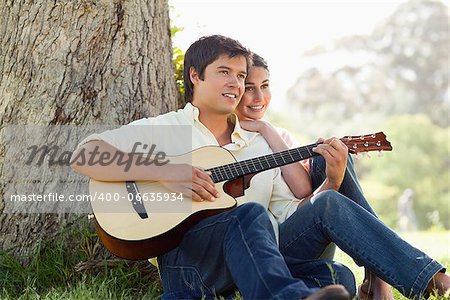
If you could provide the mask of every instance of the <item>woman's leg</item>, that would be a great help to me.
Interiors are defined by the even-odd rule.
[[[351,155],[348,155],[347,165],[343,181],[338,192],[350,199],[364,208],[373,215],[376,216],[374,211],[363,194],[363,192],[356,174],[354,167],[353,159]],[[309,172],[311,177],[313,190],[317,189],[323,182],[326,178],[326,163],[325,159],[321,156],[316,156],[310,160],[310,167]]]
[[[280,250],[284,256],[296,257],[302,259],[317,259],[329,243],[333,242],[349,255],[358,263],[373,271],[376,275],[392,285],[407,297],[424,294],[429,282],[437,272],[444,270],[443,266],[435,261],[419,250],[413,247],[403,240],[368,211],[338,192],[332,191],[326,191],[318,194],[307,203],[299,208],[293,215],[280,225]]]
[[[340,187],[339,192],[359,205],[375,216],[376,214],[364,196],[354,168],[354,165],[352,155],[348,155],[347,166],[343,181]],[[390,286],[374,274],[369,270],[365,268],[365,276],[363,282],[359,289],[359,293],[364,295],[363,299],[382,299],[389,300],[393,299],[393,294]],[[326,164],[325,160],[322,156],[318,156],[310,159],[310,175],[312,179],[313,189],[317,189],[326,177]],[[333,259],[336,247],[334,243],[330,243],[324,251],[321,257],[328,259]]]

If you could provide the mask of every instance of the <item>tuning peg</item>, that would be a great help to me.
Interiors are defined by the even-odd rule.
[[[382,151],[378,151],[378,157],[383,157],[384,156],[384,152]]]
[[[360,153],[359,152],[355,154],[354,153],[354,157],[356,160],[360,160],[362,157]]]
[[[367,157],[370,158],[372,157],[370,153],[368,152],[366,152]]]

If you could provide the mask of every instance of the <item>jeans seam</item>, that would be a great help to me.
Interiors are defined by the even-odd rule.
[[[216,225],[220,223],[225,223],[231,220],[233,217],[229,217],[225,219],[220,219],[215,221],[212,223],[210,223],[199,228],[197,228],[193,230],[190,230],[185,234],[188,235],[195,233],[199,231]]]
[[[209,294],[214,295],[214,294],[210,288],[206,286],[196,267],[192,266],[166,266],[167,269],[172,270],[182,270],[186,269],[189,271],[194,272],[196,276],[197,276],[201,284],[201,291],[203,295],[206,290]],[[184,281],[187,286],[193,290],[189,282]],[[170,280],[168,280],[169,289],[171,289],[170,286]]]
[[[418,275],[413,283],[411,287],[410,294],[411,295],[419,295],[424,293],[429,282],[429,281],[425,282],[421,285],[420,281],[425,281],[425,279],[431,274],[432,276],[428,279],[431,280],[433,276],[441,270],[443,269],[443,265],[442,267],[437,261],[433,260],[431,260],[422,270]]]
[[[261,274],[258,267],[257,266],[256,262],[254,260],[253,254],[251,253],[249,245],[248,245],[247,241],[244,237],[244,235],[241,228],[241,225],[239,219],[235,216],[230,217],[232,218],[237,222],[240,235],[241,235],[241,239],[242,239],[251,259],[253,264],[256,268],[255,268],[257,272],[258,276],[263,283],[265,287],[269,292],[270,294],[272,299],[277,299],[278,297],[275,298],[271,290],[268,286],[264,278]]]
[[[317,224],[321,223],[321,221],[317,222],[317,220],[314,224],[306,228],[300,233],[294,236],[294,238],[289,241],[286,245],[280,245],[280,251],[284,251],[285,249],[289,247],[295,242],[302,236],[304,235],[306,231],[308,231],[312,228],[316,227],[317,225]]]

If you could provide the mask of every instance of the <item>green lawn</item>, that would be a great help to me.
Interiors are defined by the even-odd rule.
[[[404,239],[417,248],[423,251],[435,259],[444,264],[448,271],[450,268],[450,231],[421,231],[419,232],[413,232],[400,234]],[[358,285],[361,283],[364,277],[364,270],[362,267],[358,267],[348,255],[339,249],[337,249],[335,259],[349,267],[355,275]],[[397,299],[407,299],[395,290],[394,292]],[[429,299],[449,299],[447,298],[440,298],[432,297]]]
[[[81,236],[76,234],[65,235],[64,238],[80,240],[81,248],[70,251],[64,248],[62,242],[39,247],[30,265],[26,268],[22,267],[16,260],[4,253],[0,253],[0,299],[158,299],[161,293],[161,287],[155,271],[142,273],[142,269],[132,268],[124,264],[111,268],[105,266],[95,273],[80,273],[74,271],[74,267],[78,262],[86,260],[90,251],[79,249],[91,249],[94,245],[88,243],[99,243],[90,233],[84,232]],[[450,267],[450,231],[444,232],[431,231],[403,234],[404,238],[417,247],[444,263],[445,267]],[[355,265],[352,259],[338,249],[336,259],[350,267],[355,274],[359,284],[363,278],[363,269]],[[396,292],[396,299],[406,299],[400,295]],[[435,300],[439,298],[430,298]]]

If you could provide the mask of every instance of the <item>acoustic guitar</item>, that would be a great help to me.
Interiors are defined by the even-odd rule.
[[[245,189],[249,187],[251,177],[260,172],[306,159],[318,155],[311,150],[319,144],[315,143],[309,145],[258,157],[238,162],[230,152],[218,146],[206,146],[180,156],[167,157],[172,164],[183,163],[187,161],[192,161],[192,165],[211,172],[211,177],[221,195],[214,202],[206,201],[200,202],[194,201],[182,194],[174,193],[155,181],[104,182],[91,179],[89,185],[89,190],[91,197],[91,204],[99,236],[106,248],[115,255],[126,259],[135,260],[146,259],[160,255],[176,247],[181,241],[185,233],[195,224],[206,217],[221,213],[236,207],[237,203],[235,198],[244,195]],[[383,132],[359,136],[347,136],[341,139],[352,154],[371,151],[389,151],[393,149]]]

